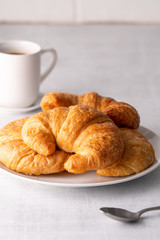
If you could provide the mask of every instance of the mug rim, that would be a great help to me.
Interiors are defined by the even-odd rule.
[[[5,42],[5,40],[2,42],[0,42],[0,53],[5,55],[21,57],[23,56],[32,55],[37,53],[41,51],[41,49],[40,45],[34,42],[25,40],[6,40]],[[13,50],[18,52],[19,51],[23,52],[23,51],[25,52],[26,50],[26,54],[18,54],[20,55],[16,54],[12,54],[6,51],[13,51]],[[18,47],[22,49],[20,50],[18,50]],[[15,47],[17,49],[12,49]]]

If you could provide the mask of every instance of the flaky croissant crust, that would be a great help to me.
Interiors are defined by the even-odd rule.
[[[28,118],[22,118],[24,119],[17,120],[8,124],[0,130],[0,161],[9,168],[15,171],[31,175],[49,174],[64,171],[64,164],[67,159],[67,158],[71,155],[63,151],[57,150],[50,156],[45,156],[41,154],[39,154],[35,151],[33,150],[25,144],[22,138],[21,131],[22,127]]]
[[[124,152],[121,160],[116,166],[109,168],[96,170],[98,175],[107,176],[125,176],[140,172],[144,170],[150,166],[154,161],[155,159],[155,155],[154,150],[152,146],[144,136],[135,130],[132,129],[122,128],[121,131],[123,137],[124,145]]]
[[[0,161],[9,168],[16,171],[31,175],[50,174],[60,172],[66,170],[72,173],[82,173],[91,170],[97,170],[97,174],[104,176],[125,176],[142,171],[148,167],[154,162],[155,158],[154,150],[150,143],[138,132],[132,129],[116,127],[112,120],[103,113],[91,107],[84,105],[76,105],[68,108],[64,107],[58,107],[48,111],[39,113],[29,117],[14,121],[8,124],[0,130]],[[57,144],[60,150],[57,150]],[[114,104],[114,100],[110,105]]]
[[[78,105],[76,104],[86,105],[90,106],[100,111],[105,112],[105,114],[111,118],[118,127],[126,127],[136,129],[139,127],[140,121],[140,117],[136,109],[130,105],[126,103],[122,102],[118,102],[113,99],[114,98],[107,97],[103,97],[98,94],[95,92],[91,92],[81,95],[72,94],[59,92],[54,92],[46,94],[42,99],[41,102],[41,107],[43,111],[44,111],[58,107],[68,107],[72,105]]]
[[[117,126],[113,123],[111,119],[101,112],[91,107],[84,105],[76,105],[68,108],[64,107],[59,107],[45,112],[41,112],[28,118],[22,128],[22,137],[24,142],[32,149],[37,152],[46,156],[54,153],[55,149],[52,145],[56,143],[61,150],[71,153],[77,153],[70,156],[64,165],[65,169],[69,172],[74,173],[82,173],[91,170],[101,169],[107,167],[112,166],[120,161],[123,153],[124,145],[120,131]]]

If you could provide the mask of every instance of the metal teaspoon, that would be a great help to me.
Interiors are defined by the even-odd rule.
[[[156,210],[160,210],[160,206],[156,206],[154,207],[146,208],[141,210],[137,212],[131,212],[127,210],[119,208],[115,208],[105,207],[100,208],[100,212],[101,211],[107,215],[109,217],[116,220],[123,222],[133,222],[138,221],[141,215],[146,212]]]

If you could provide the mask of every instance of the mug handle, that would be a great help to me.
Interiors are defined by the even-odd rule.
[[[53,57],[52,61],[50,65],[46,70],[41,76],[41,82],[45,79],[52,70],[54,67],[57,61],[57,54],[56,50],[52,49],[42,49],[41,52],[41,56],[45,53],[51,53]]]

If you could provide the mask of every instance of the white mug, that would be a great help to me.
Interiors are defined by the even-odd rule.
[[[13,108],[23,108],[31,106],[36,100],[38,96],[39,92],[40,83],[46,78],[51,71],[55,65],[57,60],[57,52],[53,49],[42,49],[38,44],[31,42],[27,41],[15,40],[7,41],[0,43],[0,106],[8,107]],[[45,72],[41,76],[40,72],[41,64],[41,58],[42,54],[47,53],[47,52],[52,54],[53,58],[52,61]]]

